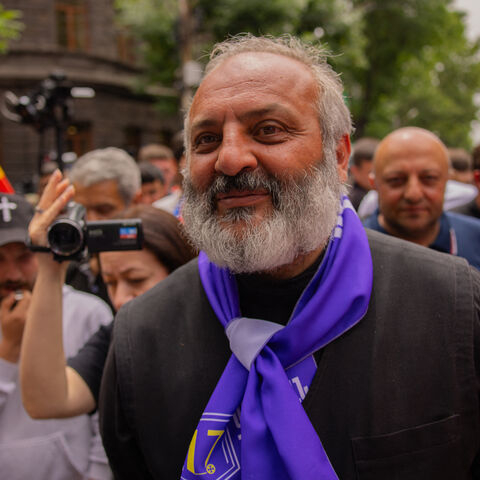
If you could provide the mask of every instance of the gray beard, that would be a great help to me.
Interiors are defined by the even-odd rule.
[[[184,172],[184,202],[182,212],[186,232],[193,245],[206,253],[211,261],[221,267],[226,267],[234,273],[268,272],[292,263],[299,257],[327,245],[332,231],[336,224],[340,203],[340,196],[346,191],[339,179],[336,167],[336,155],[325,155],[324,160],[316,167],[308,169],[298,178],[278,178],[270,176],[258,169],[253,172],[243,172],[234,177],[218,176],[204,193],[200,192],[193,186],[188,171]],[[272,211],[259,223],[255,222],[254,207],[232,208],[220,217],[216,211],[215,198],[218,193],[225,193],[232,189],[243,190],[265,189],[270,193],[272,201]],[[242,227],[235,229],[229,228],[229,224],[233,224],[242,222]]]

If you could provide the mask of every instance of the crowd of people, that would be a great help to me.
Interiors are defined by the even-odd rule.
[[[435,133],[415,126],[400,127],[381,139],[366,137],[351,142],[353,127],[340,80],[321,51],[289,35],[277,38],[240,35],[216,45],[185,118],[184,130],[171,145],[145,144],[135,159],[119,147],[106,147],[86,153],[65,173],[50,164],[44,168],[35,205],[21,195],[0,192],[0,476],[13,480],[196,479],[231,480],[480,479],[480,145],[473,152],[447,147]],[[123,238],[139,237],[143,242],[135,249],[92,252],[84,245],[78,254],[62,257],[51,251],[50,225],[74,203],[81,204],[85,222],[115,220]],[[124,225],[132,218],[140,220],[141,230]]]

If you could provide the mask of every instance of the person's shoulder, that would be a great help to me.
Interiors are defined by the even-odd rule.
[[[64,284],[62,290],[64,304],[70,308],[80,308],[82,312],[86,313],[95,312],[99,317],[112,318],[111,310],[105,301],[95,295],[76,289],[70,285]]]
[[[379,226],[377,218],[378,215],[378,211],[375,211],[375,212],[368,216],[362,219],[362,223],[366,229],[367,228],[379,231]]]
[[[69,302],[79,302],[85,305],[93,308],[97,308],[110,310],[106,302],[97,296],[91,293],[86,292],[79,290],[68,284],[64,284],[62,288],[63,299],[68,299]]]
[[[443,212],[448,219],[454,229],[459,227],[462,228],[466,228],[472,231],[472,232],[480,234],[480,219],[463,214],[459,212],[447,211],[449,212]]]
[[[128,316],[137,316],[148,317],[152,315],[157,315],[160,310],[165,309],[171,310],[179,307],[193,298],[194,292],[201,288],[201,284],[198,269],[198,259],[195,258],[186,264],[178,268],[163,280],[143,294],[131,300],[120,309],[119,313],[128,311]]]
[[[157,342],[162,342],[167,339],[180,338],[188,332],[188,336],[199,337],[219,328],[224,329],[218,321],[211,321],[216,317],[204,291],[199,274],[197,258],[179,268],[151,289],[122,306],[115,317],[113,337],[119,349],[132,348],[127,345],[141,345],[144,350],[148,349],[147,345],[154,350]]]
[[[382,301],[406,303],[419,306],[447,304],[468,306],[478,303],[477,299],[479,295],[478,273],[464,258],[441,252],[394,237],[370,230],[367,230],[373,265],[373,280],[377,301],[381,297]]]
[[[417,271],[428,270],[433,268],[448,272],[450,270],[455,267],[469,269],[468,262],[463,258],[440,252],[431,249],[396,237],[372,230],[367,228],[366,231],[374,263],[388,264],[398,269],[410,271]]]
[[[470,207],[471,209],[472,204],[474,204],[474,200],[472,200],[472,201],[450,209],[449,208],[448,212],[453,213],[455,213],[469,216]]]

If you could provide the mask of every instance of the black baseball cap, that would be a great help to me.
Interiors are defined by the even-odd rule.
[[[29,223],[33,215],[33,207],[25,198],[20,195],[0,193],[0,246],[15,242],[20,242],[25,243],[27,239]]]

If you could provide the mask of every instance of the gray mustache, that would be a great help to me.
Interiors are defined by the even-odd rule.
[[[250,191],[261,189],[265,190],[272,195],[273,199],[279,198],[278,197],[281,187],[279,180],[269,177],[264,173],[260,171],[254,172],[244,172],[234,176],[230,176],[222,175],[217,177],[209,188],[208,195],[211,202],[214,202],[216,196],[221,193],[223,194],[228,193],[233,190]]]

